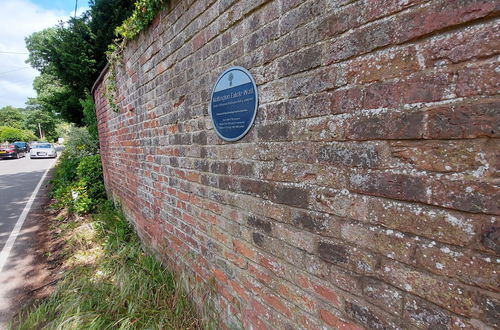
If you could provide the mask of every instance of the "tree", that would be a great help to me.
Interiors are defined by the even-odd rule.
[[[87,23],[87,16],[80,18],[71,18],[66,24],[61,23],[56,27],[33,33],[25,41],[30,54],[27,62],[40,71],[42,77],[33,85],[37,91],[46,92],[38,103],[48,111],[53,111],[50,107],[58,106],[62,117],[78,125],[82,125],[83,114],[79,99],[85,98],[85,92],[93,83],[96,70],[91,43],[92,36]],[[39,81],[49,81],[49,88],[44,84],[40,84]]]
[[[38,109],[36,110],[28,111],[26,127],[37,134],[38,138],[44,138],[50,141],[54,141],[58,136],[56,129],[59,122],[59,120],[45,111]],[[43,132],[40,135],[40,129]]]
[[[15,108],[11,106],[6,106],[2,108],[0,108],[0,122],[2,125],[11,127],[19,129],[23,129],[25,128],[24,123],[25,125],[25,114],[20,110],[22,109]]]
[[[116,37],[115,31],[116,27],[120,26],[124,20],[130,16],[134,8],[134,1],[130,0],[89,0],[90,10],[90,17],[89,26],[94,36],[94,45],[96,65],[97,71],[100,73],[107,62],[106,55],[108,47]]]
[[[28,63],[42,73],[35,81],[34,86],[38,96],[30,102],[45,111],[59,114],[62,118],[78,125],[83,125],[83,109],[80,100],[85,99],[86,94],[91,88],[106,63],[106,52],[108,45],[112,43],[116,26],[120,25],[125,18],[129,16],[134,7],[134,1],[128,0],[90,0],[91,9],[80,17],[73,17],[66,22],[50,28],[34,33],[25,39],[29,54]]]
[[[26,130],[23,130],[16,128],[5,126],[0,126],[0,142],[7,141],[11,142],[20,141],[30,141],[34,139],[35,139],[35,135],[31,132]]]
[[[70,122],[78,124],[82,124],[81,112],[76,111],[74,110],[81,107],[79,100],[75,95],[74,91],[55,77],[54,75],[47,73],[43,73],[36,77],[33,84],[34,88],[37,93],[37,97],[28,99],[27,104],[27,109],[37,109],[42,110],[56,117],[60,117]]]

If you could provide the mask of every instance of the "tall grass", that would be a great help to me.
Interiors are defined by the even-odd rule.
[[[67,243],[65,266],[67,270],[52,296],[21,315],[15,327],[19,329],[197,329],[202,328],[188,296],[173,273],[165,270],[155,258],[143,252],[139,239],[122,214],[108,201],[101,206],[95,214],[71,225],[66,221],[60,227]]]

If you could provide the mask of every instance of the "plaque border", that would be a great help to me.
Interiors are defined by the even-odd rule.
[[[239,66],[232,66],[220,74],[212,90],[209,106],[209,113],[212,123],[214,129],[218,136],[224,140],[229,142],[233,142],[239,140],[245,136],[252,127],[254,123],[256,117],[259,104],[259,96],[257,86],[254,79],[252,75],[248,70],[243,67]],[[219,82],[226,73],[233,70],[237,70],[241,71],[247,75],[250,79],[254,89],[255,93],[256,100],[255,105],[253,116],[247,128],[242,134],[237,137],[233,138],[229,138],[225,137],[217,130],[212,113],[212,102],[215,90]]]

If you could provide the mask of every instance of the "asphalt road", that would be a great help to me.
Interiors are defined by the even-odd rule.
[[[43,203],[47,203],[47,184],[51,173],[48,169],[52,168],[55,163],[55,159],[30,159],[28,155],[26,158],[7,160],[0,160],[0,329],[5,328],[8,321],[16,311],[17,303],[21,292],[25,291],[34,277],[38,276],[35,271],[37,262],[33,252],[38,249],[37,243],[37,233],[40,229],[37,223],[34,213],[43,207]],[[39,190],[34,200],[34,192],[38,186]],[[42,183],[42,178],[47,171],[47,175]],[[29,210],[26,205],[31,206]]]

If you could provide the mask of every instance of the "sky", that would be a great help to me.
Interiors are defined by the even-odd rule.
[[[28,56],[28,52],[25,46],[25,38],[33,33],[55,25],[60,21],[65,21],[74,14],[75,0],[0,0],[0,108],[9,105],[22,108],[29,97],[37,96],[32,87],[33,79],[40,73],[25,63]],[[77,16],[88,9],[88,0],[78,0]]]

